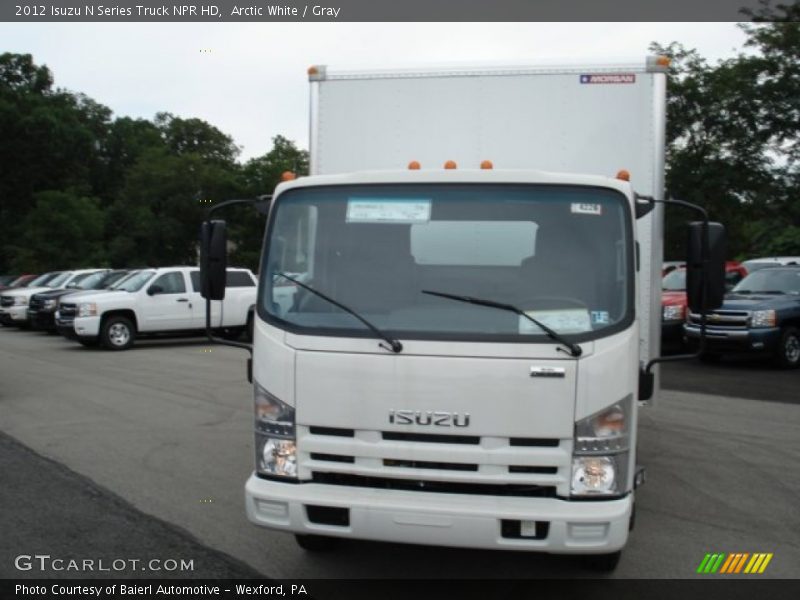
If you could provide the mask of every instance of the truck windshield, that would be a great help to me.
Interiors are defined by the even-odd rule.
[[[152,278],[156,271],[148,270],[146,271],[141,271],[127,278],[123,282],[113,288],[116,290],[131,292],[135,292],[139,290]]]
[[[779,268],[768,268],[759,270],[746,276],[732,291],[735,293],[746,294],[751,293],[794,294],[800,294],[800,268],[783,269]]]
[[[541,329],[524,316],[422,293],[427,290],[512,305],[575,342],[604,336],[626,327],[633,319],[633,260],[630,218],[626,197],[612,190],[588,187],[496,184],[438,185],[374,185],[297,188],[281,195],[273,208],[263,260],[258,311],[262,318],[285,329],[311,335],[365,336],[372,335],[358,319],[277,274],[283,272],[351,308],[392,337],[402,339],[553,342]]]
[[[58,288],[62,286],[73,274],[72,272],[62,272],[61,274],[46,283],[47,287]]]
[[[683,269],[676,269],[667,274],[662,280],[662,290],[667,291],[686,291],[686,271]]]

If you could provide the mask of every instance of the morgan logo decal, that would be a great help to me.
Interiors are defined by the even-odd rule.
[[[636,74],[582,74],[580,77],[580,84],[633,84],[636,80]]]
[[[408,425],[414,424],[422,426],[455,427],[468,427],[470,420],[470,413],[465,414],[437,411],[396,410],[392,409],[389,413],[389,424]]]

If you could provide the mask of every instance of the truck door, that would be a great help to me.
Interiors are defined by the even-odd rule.
[[[192,294],[187,293],[187,287],[184,273],[179,271],[161,273],[145,290],[142,302],[140,329],[144,331],[158,331],[192,329]]]

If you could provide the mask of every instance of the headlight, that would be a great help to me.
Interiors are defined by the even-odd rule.
[[[80,317],[97,316],[97,307],[95,303],[82,303],[78,305],[78,316]]]
[[[632,395],[619,402],[577,422],[575,426],[571,490],[572,496],[589,496],[618,495],[628,491],[628,464],[630,441],[629,435],[632,406]]]
[[[685,316],[685,307],[681,305],[668,305],[663,307],[663,311],[662,315],[664,321],[680,321],[684,320]]]
[[[572,495],[611,494],[617,493],[616,483],[617,485],[615,460],[607,456],[598,456],[594,457],[577,457],[573,459],[572,480]]]
[[[15,296],[14,299],[14,304],[17,305],[27,305],[29,304],[29,300],[27,297],[21,296]]]
[[[760,310],[752,312],[750,319],[750,326],[755,328],[762,327],[772,327],[776,326],[776,314],[774,310]]]
[[[43,309],[50,311],[54,310],[56,308],[57,304],[57,300],[53,299],[48,299],[44,301],[43,305]]]
[[[289,477],[297,477],[295,409],[271,394],[256,382],[254,386],[255,417],[256,467],[259,473],[272,476]]]

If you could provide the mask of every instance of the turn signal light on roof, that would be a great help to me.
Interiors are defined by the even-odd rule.
[[[618,171],[615,178],[624,181],[630,181],[630,175],[629,171],[628,171],[624,169]]]
[[[310,66],[307,71],[308,75],[311,76],[318,75],[319,71],[317,67],[315,66]]]
[[[670,57],[663,55],[659,55],[656,59],[656,63],[658,66],[665,67],[669,67],[671,63],[671,61]]]
[[[296,174],[290,171],[286,171],[282,173],[280,178],[283,182],[295,180],[297,178]]]
[[[451,160],[449,160],[444,163],[444,169],[457,169],[457,165],[455,161]]]
[[[409,170],[420,170],[421,166],[419,162],[414,160],[409,162],[408,167]]]
[[[485,160],[480,163],[480,168],[485,170],[489,170],[493,169],[493,165],[492,161],[488,160]]]

